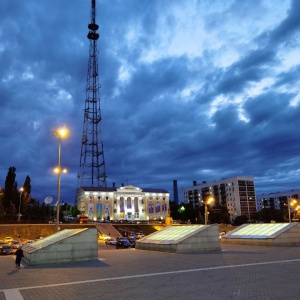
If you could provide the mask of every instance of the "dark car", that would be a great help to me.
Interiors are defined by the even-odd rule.
[[[116,245],[117,242],[118,241],[112,238],[108,238],[106,239],[105,240],[105,244],[108,245]]]
[[[14,252],[13,248],[10,246],[3,246],[1,250],[1,254],[3,255],[7,255],[15,253]]]
[[[11,246],[13,249],[17,249],[21,246],[23,245],[19,242],[18,241],[14,241],[11,245]]]
[[[0,240],[0,249],[2,249],[2,247],[8,245],[2,240]]]
[[[125,248],[132,248],[132,245],[129,241],[125,240],[118,240],[116,244],[116,249]]]
[[[119,241],[127,241],[127,238],[125,237],[117,237],[116,240]]]
[[[136,238],[135,238],[131,237],[133,238],[128,238],[128,241],[132,244],[134,244],[136,242]]]
[[[128,240],[131,244],[131,247],[134,248],[135,248],[136,242],[136,238],[128,238]]]

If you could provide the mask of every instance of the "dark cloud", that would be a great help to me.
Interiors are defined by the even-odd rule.
[[[221,1],[182,5],[181,1],[150,1],[128,0],[125,5],[122,1],[97,1],[97,22],[100,26],[100,38],[98,43],[103,142],[109,186],[114,182],[149,187],[167,188],[171,193],[173,179],[178,179],[179,187],[191,185],[193,180],[215,180],[226,177],[241,175],[255,176],[258,191],[270,191],[285,190],[297,187],[296,175],[300,164],[298,157],[298,125],[299,107],[290,103],[298,96],[295,87],[299,85],[299,65],[296,60],[291,68],[283,67],[282,54],[297,50],[299,43],[299,1],[283,1],[281,19],[263,1],[247,2],[233,1],[230,5]],[[89,46],[87,26],[90,20],[90,1],[54,0],[50,2],[25,1],[17,0],[13,5],[7,0],[0,3],[0,74],[1,126],[0,173],[3,187],[9,166],[16,166],[18,186],[22,185],[28,174],[32,180],[32,196],[41,200],[50,195],[55,198],[57,178],[53,171],[57,161],[57,139],[51,134],[58,126],[67,125],[71,132],[69,139],[62,142],[62,165],[68,168],[68,174],[62,176],[62,201],[74,202],[79,165]],[[215,61],[228,50],[237,51],[239,55],[224,67]],[[257,93],[252,94],[249,90],[269,78],[273,79],[269,86],[265,86]],[[265,27],[257,16],[258,9],[270,25]],[[245,29],[238,38],[237,26]],[[253,33],[254,24],[259,30]],[[239,104],[235,98],[243,99]]]

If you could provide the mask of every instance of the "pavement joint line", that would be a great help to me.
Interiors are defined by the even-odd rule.
[[[277,261],[263,262],[244,264],[235,265],[221,266],[201,268],[196,269],[192,269],[173,271],[154,273],[134,275],[106,278],[79,281],[53,284],[37,286],[23,287],[17,288],[17,290],[26,290],[42,288],[56,287],[63,286],[80,284],[100,282],[129,279],[135,278],[139,278],[155,276],[159,276],[171,274],[171,275],[178,274],[193,272],[205,271],[225,269],[234,268],[247,267],[263,265],[280,264],[285,263],[300,262],[300,259],[294,259],[290,260],[285,260]],[[2,289],[0,292],[6,292],[11,289]],[[14,288],[10,290],[15,290],[15,288]],[[9,299],[14,299],[12,298],[6,298]],[[19,298],[22,299],[24,298]]]

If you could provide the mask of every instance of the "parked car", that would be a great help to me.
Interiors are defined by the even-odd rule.
[[[5,237],[4,241],[7,245],[11,245],[13,241],[13,238],[11,237]]]
[[[108,238],[106,239],[105,240],[105,244],[108,245],[116,245],[117,244],[117,240],[116,240],[112,238]]]
[[[118,240],[116,244],[116,249],[125,248],[132,248],[132,244],[127,240]]]
[[[136,237],[137,239],[141,239],[142,238],[146,236],[142,233],[137,233]]]
[[[25,245],[30,244],[34,242],[33,240],[24,240],[22,244]]]
[[[136,238],[136,235],[133,233],[129,233],[131,234],[128,234],[127,238],[129,239],[130,238]]]
[[[137,239],[135,238],[130,238],[127,240],[131,243],[131,247],[134,248],[135,248],[136,242]]]
[[[127,241],[127,238],[125,237],[117,237],[116,240],[119,241]]]
[[[0,249],[4,246],[8,245],[2,240],[0,240]]]
[[[14,249],[18,249],[21,245],[22,247],[22,243],[21,243],[17,241],[13,241],[11,245],[11,247]]]
[[[3,255],[7,255],[15,253],[14,252],[13,248],[10,246],[3,246],[1,250],[1,254]]]
[[[221,242],[222,237],[227,233],[224,231],[223,231],[219,233],[219,238]]]
[[[134,237],[130,237],[132,238],[128,238],[128,241],[132,244],[136,242],[136,238]]]

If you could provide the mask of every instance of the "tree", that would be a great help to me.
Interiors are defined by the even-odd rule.
[[[234,220],[234,225],[238,226],[244,224],[248,222],[248,219],[246,215],[239,215],[241,216],[237,216]]]
[[[20,190],[21,203],[22,211],[21,209],[22,215],[23,215],[27,214],[29,205],[30,204],[31,196],[31,180],[29,176],[27,175],[24,183],[22,189],[22,193]]]
[[[3,204],[4,192],[0,187],[0,220],[2,221],[4,218],[4,209]]]
[[[272,221],[279,222],[283,222],[288,220],[283,219],[285,218],[285,210],[281,209],[280,210],[273,208],[263,208],[262,210],[253,214],[253,218],[258,221],[264,222],[265,223],[269,223]]]
[[[76,206],[71,206],[69,211],[70,215],[73,215],[71,216],[75,217],[80,214],[80,212]]]
[[[10,167],[7,174],[5,183],[5,187],[3,201],[3,205],[4,213],[6,217],[11,219],[17,212],[17,209],[19,205],[19,194],[17,188],[17,182],[15,181],[16,175],[16,168],[14,167]]]
[[[211,209],[209,209],[209,219],[210,223],[216,223],[220,224],[222,223],[226,224],[230,224],[230,215],[228,211],[226,206],[223,206],[219,204],[217,204]]]

